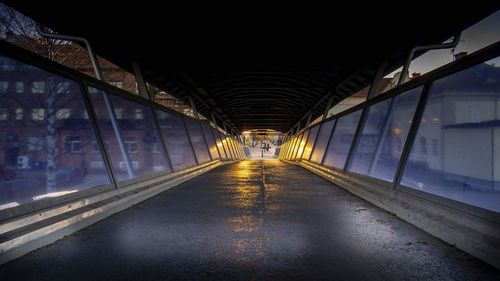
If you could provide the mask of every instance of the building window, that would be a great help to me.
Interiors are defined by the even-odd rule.
[[[0,81],[0,93],[7,93],[8,91],[8,81]]]
[[[45,82],[43,81],[35,81],[33,82],[32,83],[32,93],[37,94],[45,93]]]
[[[16,82],[16,93],[24,93],[24,82]]]
[[[140,120],[144,119],[144,115],[142,109],[138,108],[137,107],[134,111],[134,119],[142,119]]]
[[[40,121],[45,120],[46,112],[44,108],[33,108],[32,111],[32,120],[36,120]]]
[[[22,120],[23,118],[23,113],[24,113],[22,108],[16,108],[15,111],[16,116],[16,120]]]
[[[117,119],[123,119],[124,117],[124,109],[122,108],[115,108],[114,111]]]
[[[8,116],[8,112],[7,108],[0,108],[0,120],[7,120]]]
[[[161,144],[159,143],[153,143],[152,149],[152,153],[162,153],[161,146]]]
[[[119,88],[123,88],[123,82],[119,81],[113,81],[109,83],[114,86]]]
[[[39,151],[43,150],[44,144],[44,137],[28,137],[28,143],[27,150],[30,151]]]
[[[64,139],[64,143],[65,151],[68,152],[78,153],[81,152],[81,140],[80,136],[65,136]]]
[[[67,119],[70,117],[71,112],[69,108],[61,108],[63,109],[58,109],[56,112],[56,119],[60,120]]]
[[[481,111],[476,107],[468,107],[466,111],[466,122],[469,123],[476,123],[481,122]]]
[[[138,170],[139,168],[139,162],[137,161],[131,161],[131,165],[133,170]],[[120,161],[119,164],[120,169],[122,170],[126,170],[126,166],[124,161]]]
[[[101,169],[105,167],[103,161],[91,161],[90,166],[91,168],[96,169]]]
[[[124,137],[124,143],[126,147],[128,153],[137,153],[138,151],[138,142],[136,137]]]
[[[92,151],[96,153],[100,153],[101,152],[99,144],[98,145],[97,141],[93,141],[92,144]],[[105,149],[109,151],[109,141],[105,141]]]
[[[420,139],[421,153],[423,155],[427,155],[427,142],[425,137],[421,137]]]
[[[61,94],[65,93],[69,93],[70,82],[66,81],[65,82],[61,82],[57,83],[56,89],[56,93]]]
[[[438,146],[438,140],[434,138],[432,140],[432,155],[434,156],[438,156],[438,151],[439,153]]]

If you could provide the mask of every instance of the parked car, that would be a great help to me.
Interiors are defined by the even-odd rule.
[[[7,181],[15,178],[16,177],[16,173],[14,170],[8,169],[3,166],[0,166],[0,181]]]

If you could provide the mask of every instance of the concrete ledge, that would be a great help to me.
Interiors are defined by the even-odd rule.
[[[500,215],[492,212],[446,199],[442,199],[420,192],[408,192],[396,189],[327,168],[304,160],[299,162],[281,160],[287,163],[300,166],[330,181],[348,191],[364,199],[389,212],[456,247],[500,269]]]
[[[9,220],[0,225],[0,265],[49,244],[94,223],[161,193],[184,182],[209,171],[224,164],[220,161],[214,161],[199,166],[144,181],[68,203]]]

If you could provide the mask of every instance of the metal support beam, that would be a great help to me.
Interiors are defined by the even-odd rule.
[[[409,54],[405,63],[402,70],[400,77],[399,76],[398,86],[404,83],[404,82],[406,78],[406,74],[409,70],[409,67],[413,58],[415,53],[421,51],[435,50],[442,49],[454,48],[459,43],[461,35],[461,32],[458,32],[458,33],[454,35],[452,42],[448,43],[437,44],[424,46],[420,46],[413,48]]]
[[[85,44],[88,53],[97,79],[103,81],[104,81],[102,73],[96,56],[88,40],[84,38],[80,37],[49,33],[45,32],[42,28],[41,25],[37,24],[37,32],[43,37],[50,38],[58,40],[62,40],[75,42],[79,42]],[[115,134],[117,136],[117,140],[122,156],[125,161],[127,173],[129,178],[133,178],[134,174],[129,156],[125,148],[123,140],[117,119],[110,100],[107,93],[103,93],[103,98],[110,117],[111,124]]]
[[[322,120],[326,120],[324,119],[328,118],[328,113],[330,110],[331,109],[334,97],[332,96],[331,96],[328,101],[327,105],[326,105],[324,113],[322,117]]]
[[[191,93],[192,97],[193,97],[200,101],[200,103],[207,107],[209,111],[222,121],[222,123],[226,123],[231,127],[237,131],[238,131],[234,126],[230,126],[230,125],[227,120],[218,113],[215,111],[214,107],[216,107],[216,104],[212,105],[207,102],[204,97],[209,97],[210,95],[202,88],[197,87],[195,82],[186,74],[182,74],[182,77],[184,81],[188,84],[188,88],[192,89]]]
[[[310,122],[311,124],[312,114],[314,113],[311,112],[308,117],[306,122],[304,126],[305,127],[309,126]]]
[[[387,136],[387,132],[391,127],[391,122],[394,112],[395,101],[396,99],[397,98],[393,97],[390,102],[389,109],[388,107],[387,113],[384,119],[384,126],[377,142],[376,149],[373,156],[368,173],[368,175],[373,175],[377,163],[381,155],[384,143]]]
[[[383,78],[385,70],[387,66],[387,61],[385,60],[382,62],[381,62],[378,68],[375,76],[370,87],[367,99],[369,99],[377,95],[377,90]]]
[[[212,119],[212,122],[215,128],[219,127],[218,126],[216,120],[215,115],[212,111],[210,114]]]
[[[135,77],[137,83],[139,95],[147,99],[151,99],[147,86],[145,81],[140,67],[138,63],[134,61],[133,60],[132,65],[134,71]]]
[[[193,99],[191,95],[189,95],[188,98],[190,105],[190,106],[193,111],[194,118],[199,119],[200,119],[195,105]]]

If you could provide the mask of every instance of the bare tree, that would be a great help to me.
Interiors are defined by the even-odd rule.
[[[39,35],[36,28],[36,23],[31,19],[21,14],[7,6],[0,4],[0,38],[17,45],[39,55],[62,64],[67,64],[71,62],[70,66],[83,65],[89,60],[85,57],[85,51],[80,47],[70,42],[44,38]],[[56,115],[59,109],[62,109],[69,101],[62,99],[62,95],[56,94],[66,90],[61,88],[61,83],[56,82],[54,76],[47,76],[45,90],[47,94],[42,97],[37,97],[33,100],[25,101],[14,93],[8,95],[9,99],[14,100],[16,104],[30,103],[23,108],[33,108],[33,106],[44,106],[46,114],[45,147],[47,156],[46,173],[46,189],[48,193],[56,191],[57,183],[56,175],[57,167],[57,158],[61,156],[57,149],[57,140]],[[27,124],[27,128],[39,127],[41,123],[32,122]]]

